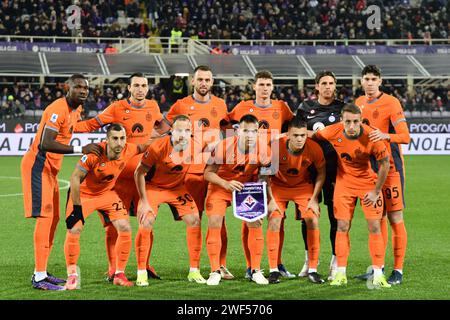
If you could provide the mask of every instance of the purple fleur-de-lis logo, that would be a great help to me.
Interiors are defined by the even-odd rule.
[[[243,203],[248,207],[248,209],[252,210],[253,208],[257,203],[257,201],[250,195],[248,195],[245,199]]]

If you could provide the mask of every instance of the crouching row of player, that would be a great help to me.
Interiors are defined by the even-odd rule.
[[[99,211],[107,222],[111,221],[118,232],[118,239],[116,243],[116,272],[113,283],[130,287],[133,283],[127,279],[124,273],[131,249],[131,230],[126,210],[113,188],[117,179],[127,160],[139,153],[145,152],[135,172],[135,180],[140,198],[138,210],[139,232],[141,237],[149,237],[160,205],[167,202],[187,224],[186,236],[190,262],[189,281],[218,285],[222,279],[220,271],[221,230],[227,207],[231,205],[232,191],[241,191],[244,183],[260,180],[268,182],[268,198],[269,224],[266,237],[270,271],[269,279],[265,278],[260,268],[264,245],[262,221],[248,223],[248,254],[250,258],[251,280],[259,284],[279,283],[280,275],[277,265],[281,221],[289,201],[295,202],[299,217],[306,221],[308,236],[309,260],[308,279],[314,283],[324,283],[317,271],[320,245],[318,197],[325,179],[325,160],[320,145],[308,138],[305,122],[296,118],[290,122],[286,136],[279,138],[273,149],[260,147],[258,121],[252,114],[241,117],[237,135],[224,139],[215,146],[204,173],[204,179],[209,182],[206,204],[206,214],[208,218],[208,231],[206,237],[206,245],[211,267],[209,278],[205,280],[200,273],[199,259],[202,248],[202,236],[198,209],[183,181],[193,153],[188,152],[193,144],[191,136],[191,123],[188,117],[180,115],[174,119],[170,136],[159,138],[148,145],[135,145],[127,143],[125,131],[121,125],[114,124],[109,127],[106,142],[102,144],[104,151],[101,156],[91,154],[83,156],[71,177],[71,189],[67,207],[67,224],[68,230],[64,247],[68,272],[67,289],[75,289],[78,285],[77,262],[80,253],[79,236],[86,217],[95,210]],[[374,272],[373,284],[379,287],[389,287],[380,268],[384,265],[384,246],[380,231],[380,222],[383,211],[383,200],[380,193],[389,169],[389,157],[384,142],[370,142],[369,134],[372,129],[361,123],[361,110],[355,105],[346,105],[342,111],[342,122],[328,127],[316,133],[315,138],[329,141],[334,147],[338,155],[338,172],[334,196],[335,216],[338,221],[338,232],[336,238],[336,251],[338,272],[331,285],[344,285],[347,281],[345,273],[349,251],[349,238],[348,233],[356,202],[359,197],[368,224],[369,232],[369,246]],[[148,286],[148,278],[145,266],[150,249],[149,241],[141,241],[141,246],[136,248],[138,267],[137,286]],[[371,170],[370,158],[375,158],[379,163],[378,176]],[[279,161],[279,169],[275,172],[269,169],[273,161]],[[314,180],[311,172],[312,166],[318,172]]]

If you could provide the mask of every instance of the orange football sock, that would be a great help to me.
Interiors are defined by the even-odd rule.
[[[60,216],[53,216],[52,223],[50,230],[49,241],[49,256],[50,254],[53,246],[54,240],[54,239],[57,227],[60,218],[58,217]]]
[[[384,246],[384,251],[385,253],[388,245],[388,222],[387,224],[388,219],[386,215],[384,215],[381,220],[380,222],[381,232],[383,240]]]
[[[145,270],[147,265],[147,259],[150,246],[151,238],[151,229],[143,228],[144,227],[139,227],[138,231],[135,238],[135,252],[137,261],[138,269],[139,270]]]
[[[206,239],[206,245],[212,272],[216,271],[220,269],[220,259],[221,237],[221,229],[219,228],[208,228]]]
[[[249,229],[245,221],[242,222],[241,236],[242,244],[246,261],[246,265],[248,269],[251,265],[250,251],[248,245],[248,237]]]
[[[394,255],[394,269],[402,270],[403,268],[404,260],[406,252],[407,242],[407,232],[405,226],[404,221],[402,221],[391,225],[392,229],[392,239]]]
[[[308,255],[309,260],[308,261],[309,268],[313,269],[317,269],[319,256],[320,248],[320,230],[318,229],[308,229],[307,232]]]
[[[282,218],[281,221],[279,236],[279,244],[277,261],[277,265],[282,264],[281,255],[282,257],[282,251],[284,243],[284,234],[285,236],[284,228],[285,218]]]
[[[350,248],[349,236],[348,232],[343,232],[337,231],[336,236],[336,253],[337,263],[338,267],[346,267],[347,265]]]
[[[117,261],[116,266],[116,270],[125,271],[126,266],[128,261],[132,245],[132,241],[131,232],[124,232],[118,231],[118,238],[116,244],[116,257]]]
[[[74,234],[67,231],[64,245],[64,249],[66,264],[67,267],[74,265],[77,265],[77,263],[80,253],[80,245],[79,241],[80,237],[80,234]]]
[[[227,230],[225,220],[224,218],[221,230],[221,243],[222,243],[220,255],[220,265],[222,266],[226,266],[227,245],[228,241],[227,236]]]
[[[150,232],[149,248],[146,259],[147,267],[148,269],[152,268],[150,266],[150,258],[153,246],[154,235],[153,230],[152,228]]]
[[[37,217],[36,221],[34,233],[34,239],[35,261],[35,272],[45,272],[47,268],[47,265],[50,252],[50,247],[49,242],[52,224],[52,219],[44,217]]]
[[[248,227],[248,246],[250,254],[251,262],[251,269],[253,270],[258,269],[259,271],[261,262],[264,246],[263,230],[262,227],[254,228]]]
[[[105,242],[106,250],[108,261],[108,269],[111,270],[115,270],[116,266],[116,258],[115,247],[118,235],[117,231],[113,224],[109,223],[105,228]]]
[[[269,229],[267,229],[266,239],[267,249],[269,264],[270,269],[274,269],[277,268],[278,264],[278,255],[280,236],[280,232],[278,231],[273,231]]]
[[[200,257],[202,246],[202,240],[201,227],[197,226],[198,227],[187,227],[186,232],[187,245],[189,254],[190,266],[192,268],[199,268],[200,261]]]
[[[380,232],[379,234],[369,234],[369,249],[372,261],[372,265],[375,267],[381,268],[384,264],[384,242],[382,236]]]

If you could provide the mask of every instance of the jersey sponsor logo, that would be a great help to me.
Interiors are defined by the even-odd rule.
[[[264,129],[269,129],[270,125],[269,124],[266,120],[263,120],[259,121],[259,128]]]
[[[112,181],[114,179],[114,175],[110,174],[112,175],[108,175],[103,178],[102,181],[107,182]]]
[[[54,113],[54,115],[53,113],[50,119],[50,122],[55,123],[56,123],[56,122],[58,118],[58,114]]]
[[[353,160],[351,156],[347,153],[343,153],[341,154],[341,158],[342,158],[348,161],[352,161]]]
[[[301,165],[303,167],[307,167],[311,164],[310,160],[306,159],[303,159]]]
[[[135,123],[132,127],[132,131],[133,133],[137,132],[141,133],[145,130],[144,129],[143,125],[139,123]]]
[[[183,170],[183,166],[181,165],[177,165],[172,168],[171,169],[172,172],[179,172]]]
[[[245,171],[245,165],[239,165],[233,168],[233,172],[242,173]]]
[[[210,127],[210,123],[209,119],[203,118],[202,118],[198,120],[198,126],[199,128],[204,127]]]
[[[83,155],[81,159],[81,162],[84,163],[85,163],[88,157],[87,155]]]

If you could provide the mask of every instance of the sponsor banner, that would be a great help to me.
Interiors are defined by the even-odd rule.
[[[446,122],[448,123],[409,123],[409,127],[410,133],[428,133],[435,134],[446,133],[450,133],[450,123]]]
[[[450,155],[450,133],[434,134],[436,133],[411,133],[411,141],[409,145],[402,145],[402,150],[405,155]],[[0,156],[24,155],[33,141],[35,134],[31,133],[0,133]],[[91,143],[101,142],[106,136],[104,133],[86,133],[84,134],[74,134],[70,143],[72,146],[82,146]]]
[[[31,133],[13,134],[15,133],[0,133],[0,156],[4,156],[21,155],[25,154],[29,147],[32,143],[35,137],[35,134]],[[97,143],[102,141],[106,136],[105,134],[97,133],[87,133],[83,134],[74,134],[71,140],[70,145],[75,146],[83,146],[90,143]]]
[[[392,46],[378,45],[374,46],[354,45],[344,46],[346,45],[330,46],[321,45],[311,46],[297,46],[283,45],[271,46],[231,45],[224,45],[222,49],[226,50],[230,49],[232,54],[237,55],[241,54],[252,55],[278,54],[281,55],[333,55],[337,54],[354,55],[396,54],[408,55],[427,54],[450,54],[450,45],[434,45],[430,46],[416,45],[400,45]]]
[[[51,42],[12,42],[0,41],[0,51],[14,52],[19,51],[46,52],[66,52],[89,53],[103,53],[106,47],[106,44],[88,43],[90,44],[82,44],[59,42],[55,43]]]
[[[402,145],[403,154],[408,155],[450,155],[450,133],[444,134],[417,134],[411,133],[411,141],[409,145]]]
[[[244,183],[244,188],[240,191],[233,191],[233,212],[235,217],[242,220],[249,222],[253,222],[259,220],[267,215],[267,200],[266,181],[261,183]]]
[[[411,118],[407,118],[410,133],[432,133],[436,134],[441,133],[450,133],[450,119],[433,119]],[[29,120],[25,119],[11,119],[0,121],[0,133],[36,133],[39,125],[38,121]],[[100,133],[106,132],[106,127],[103,127],[94,132]]]
[[[31,120],[21,119],[8,119],[10,120],[0,121],[0,133],[36,133],[37,131],[39,126],[39,122]],[[106,126],[94,131],[98,133],[106,132]]]

